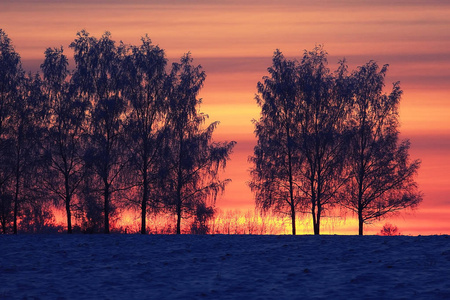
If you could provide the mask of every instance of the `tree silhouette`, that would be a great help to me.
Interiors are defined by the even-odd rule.
[[[401,235],[401,234],[398,229],[398,227],[389,223],[385,223],[379,233],[380,235],[385,236],[394,236]]]
[[[5,32],[0,29],[0,222],[2,232],[23,230],[38,231],[48,228],[52,218],[49,199],[64,205],[67,217],[67,232],[72,233],[72,218],[82,219],[83,231],[110,233],[110,221],[123,197],[141,210],[140,232],[146,234],[148,212],[163,213],[176,220],[176,232],[180,235],[182,218],[193,218],[191,233],[208,233],[216,211],[214,207],[217,194],[223,191],[229,179],[221,180],[219,176],[231,154],[235,142],[215,142],[212,137],[218,121],[205,126],[207,116],[199,111],[201,100],[198,96],[207,75],[195,64],[188,53],[166,73],[167,60],[163,51],[145,35],[138,46],[115,43],[107,31],[99,40],[82,30],[70,45],[74,52],[76,67],[73,73],[68,71],[68,60],[62,48],[47,48],[41,68],[44,76],[24,74],[19,57]],[[402,92],[397,82],[389,94],[382,94],[387,66],[380,68],[372,61],[360,67],[349,75],[343,60],[333,74],[327,66],[327,53],[319,46],[305,53],[300,61],[286,59],[279,50],[275,51],[269,73],[258,85],[257,103],[261,108],[261,117],[254,122],[257,139],[252,162],[250,187],[255,194],[257,207],[264,211],[289,215],[292,223],[292,233],[296,234],[297,213],[311,212],[315,234],[320,234],[321,217],[339,204],[359,215],[359,234],[363,235],[363,225],[403,209],[416,207],[423,199],[414,180],[420,165],[420,160],[409,161],[409,140],[399,141],[398,106]],[[247,224],[249,233],[255,231],[253,221]]]
[[[13,216],[12,212],[13,206],[13,197],[10,190],[9,190],[5,184],[3,184],[1,188],[3,189],[0,192],[0,220],[1,230],[4,235],[8,232],[8,229],[13,221]]]
[[[126,176],[130,176],[135,173],[135,180],[139,188],[141,217],[141,233],[146,234],[146,222],[147,210],[159,211],[160,207],[158,191],[159,171],[161,160],[161,148],[164,129],[167,105],[164,84],[165,86],[166,74],[165,69],[167,61],[163,50],[151,44],[151,40],[147,36],[141,39],[142,43],[140,46],[131,46],[122,66],[126,74],[124,88],[124,95],[129,102],[130,110],[126,126],[132,169]]]
[[[12,159],[14,166],[13,174],[14,196],[14,214],[13,231],[16,235],[18,231],[18,222],[20,206],[28,201],[34,200],[33,195],[38,179],[35,175],[36,169],[42,161],[41,144],[45,119],[43,106],[45,105],[45,99],[42,90],[42,84],[40,76],[37,73],[34,77],[30,74],[22,78],[19,90],[19,94],[12,104],[12,111],[9,119],[10,125],[10,136],[13,142],[13,149],[14,153]]]
[[[46,189],[56,196],[58,202],[64,203],[67,220],[67,232],[72,234],[72,219],[73,199],[79,187],[82,180],[83,166],[83,148],[82,137],[86,111],[88,104],[85,98],[77,96],[74,85],[67,82],[67,75],[69,74],[67,57],[63,53],[63,48],[57,49],[48,48],[45,52],[45,60],[41,67],[43,72],[44,80],[45,92],[48,98],[48,105],[49,121],[44,145],[47,167],[42,178],[43,183]]]
[[[119,182],[120,176],[128,159],[124,154],[124,116],[126,105],[121,90],[121,84],[122,70],[120,69],[123,46],[116,47],[115,43],[110,37],[110,33],[106,32],[99,40],[90,36],[86,31],[82,31],[77,34],[75,41],[69,46],[74,49],[75,55],[76,69],[73,77],[80,90],[80,94],[92,105],[89,118],[89,126],[87,138],[88,147],[85,154],[86,166],[92,169],[95,182],[90,183],[98,186],[92,190],[99,192],[103,199],[104,233],[110,233],[110,213],[114,209],[112,200],[114,193],[123,189]]]
[[[8,35],[0,28],[0,165],[0,219],[3,233],[7,233],[7,227],[9,227],[13,221],[13,214],[14,192],[11,186],[13,185],[12,180],[14,172],[14,166],[13,162],[14,152],[14,145],[11,133],[11,124],[10,119],[13,109],[13,103],[19,96],[20,86],[23,75],[19,54],[15,50]]]
[[[376,62],[371,61],[360,67],[352,74],[353,94],[353,102],[351,123],[352,127],[352,136],[348,156],[349,160],[348,167],[352,176],[346,187],[344,199],[344,205],[357,214],[359,223],[359,235],[363,235],[363,224],[405,208],[417,206],[421,202],[422,197],[414,180],[420,165],[419,159],[410,163],[408,151],[410,146],[409,140],[399,142],[398,119],[398,107],[402,92],[398,82],[394,84],[390,94],[383,94],[384,80],[388,65],[383,66],[380,70]]]
[[[166,170],[163,184],[165,189],[168,209],[177,216],[177,234],[181,234],[181,218],[195,214],[198,206],[204,205],[209,198],[214,203],[218,192],[223,191],[230,179],[222,180],[218,179],[218,170],[224,169],[235,142],[225,142],[221,143],[212,141],[212,134],[219,122],[214,122],[202,130],[202,126],[207,116],[197,111],[200,101],[197,96],[202,86],[206,76],[199,66],[192,65],[192,59],[188,53],[181,58],[180,63],[173,63],[171,72],[168,82],[170,89],[169,95],[167,124],[168,136],[165,140],[165,158]]]
[[[325,212],[339,204],[339,194],[349,177],[349,171],[346,167],[347,159],[346,155],[351,135],[349,121],[351,93],[351,81],[348,75],[345,61],[341,61],[337,70],[332,74],[327,65],[327,54],[321,46],[317,46],[311,51],[305,51],[300,62],[285,60],[279,51],[275,53],[272,67],[268,69],[271,77],[264,77],[264,83],[259,83],[258,90],[262,96],[263,102],[258,97],[262,111],[262,118],[255,123],[258,140],[254,155],[251,159],[255,166],[251,171],[253,179],[250,185],[256,193],[257,206],[283,211],[290,210],[293,227],[292,233],[295,233],[295,211],[308,205],[313,221],[314,234],[320,234],[320,221]]]
[[[261,109],[261,116],[258,121],[254,121],[256,129],[257,143],[254,150],[254,155],[250,159],[254,166],[251,170],[252,179],[250,186],[256,197],[256,205],[264,211],[272,208],[277,212],[290,214],[292,225],[292,234],[296,235],[296,214],[300,207],[303,199],[299,189],[298,174],[302,158],[298,150],[299,131],[297,116],[299,107],[298,80],[297,67],[294,61],[286,60],[278,49],[274,54],[271,67],[267,69],[271,77],[263,76],[263,82],[258,82],[258,94],[256,100]]]
[[[213,208],[209,206],[207,206],[203,203],[199,203],[201,204],[197,205],[193,223],[191,224],[191,228],[190,232],[193,234],[208,234],[210,230],[209,226],[208,226],[207,222],[213,218],[214,218],[214,214],[215,212]]]
[[[310,209],[313,220],[314,234],[320,234],[320,222],[324,211],[336,204],[336,194],[345,182],[345,177],[342,173],[345,159],[345,141],[344,126],[347,110],[347,103],[342,95],[337,95],[336,79],[327,67],[327,54],[321,46],[317,46],[310,52],[306,51],[299,66],[299,84],[300,96],[302,100],[298,115],[300,135],[299,149],[304,159],[300,172],[303,178],[300,188],[310,202]],[[337,78],[342,78],[347,67],[342,62],[336,73]]]

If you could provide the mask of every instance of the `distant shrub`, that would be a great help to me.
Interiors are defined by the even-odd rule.
[[[208,234],[210,230],[209,226],[208,225],[208,221],[214,218],[214,216],[215,212],[213,207],[207,206],[203,203],[202,203],[197,206],[196,211],[195,218],[191,225],[190,232],[192,234]]]
[[[385,223],[379,234],[379,235],[386,236],[394,236],[401,235],[401,234],[398,229],[398,227],[389,223]]]

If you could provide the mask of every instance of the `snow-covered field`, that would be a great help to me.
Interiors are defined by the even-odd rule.
[[[2,235],[0,239],[0,299],[241,299],[307,299],[312,298],[349,299],[450,299],[450,236],[403,236],[391,237],[369,236],[261,236],[213,235],[203,236],[181,235],[71,235]]]

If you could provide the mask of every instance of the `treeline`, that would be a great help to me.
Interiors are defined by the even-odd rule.
[[[74,217],[81,222],[84,231],[109,233],[111,220],[117,218],[118,207],[136,208],[141,212],[141,233],[146,233],[146,221],[148,213],[167,213],[175,216],[176,233],[180,233],[182,218],[194,217],[199,228],[212,213],[216,195],[223,191],[229,180],[219,179],[219,173],[224,167],[236,142],[213,142],[212,135],[219,122],[204,125],[208,116],[199,111],[200,100],[198,95],[206,76],[200,65],[194,65],[189,53],[168,68],[164,50],[153,44],[147,36],[143,37],[140,45],[116,44],[108,32],[96,39],[85,31],[79,32],[70,46],[74,53],[75,68],[70,72],[63,48],[48,48],[39,74],[26,74],[22,68],[20,57],[5,32],[0,29],[0,215],[1,231],[17,233],[22,220],[24,228],[31,222],[42,224],[51,217],[51,209],[54,205],[64,208],[67,218],[67,232],[71,233]]]
[[[147,233],[147,216],[160,214],[173,217],[175,232],[180,234],[182,219],[191,218],[189,233],[219,232],[215,228],[214,205],[217,194],[223,192],[229,179],[219,179],[219,172],[224,169],[236,142],[215,142],[211,137],[218,123],[205,124],[207,116],[199,111],[201,101],[198,97],[206,76],[200,65],[195,65],[189,53],[169,67],[164,51],[144,36],[138,46],[115,42],[107,32],[98,39],[81,30],[69,47],[73,50],[75,66],[71,71],[62,48],[47,48],[40,73],[34,74],[24,72],[19,56],[5,32],[0,29],[0,224],[2,233],[17,233],[20,227],[29,230],[30,224],[46,225],[52,217],[52,206],[63,208],[67,219],[67,232],[71,233],[76,220],[77,231],[110,233],[110,225],[119,218],[121,209],[134,209],[140,212],[140,233]],[[257,144],[250,159],[252,165],[250,186],[255,195],[257,208],[290,217],[294,235],[298,216],[311,213],[314,234],[319,234],[322,218],[337,210],[349,210],[358,216],[359,234],[363,235],[363,225],[405,208],[415,208],[423,199],[414,180],[421,162],[409,159],[409,140],[399,140],[398,108],[402,92],[397,81],[388,94],[383,92],[387,65],[380,68],[373,60],[350,72],[344,60],[333,73],[327,65],[327,53],[320,46],[306,52],[300,60],[286,59],[279,50],[275,52],[268,76],[258,83],[256,100],[261,109],[261,117],[254,121]]]
[[[183,234],[240,234],[267,235],[284,234],[289,233],[290,227],[290,219],[281,216],[270,214],[260,214],[256,209],[244,211],[240,209],[223,211],[219,208],[214,210],[214,214],[200,220],[197,218],[193,218],[185,222],[181,232]],[[158,214],[148,218],[147,225],[147,232],[150,234],[172,234],[176,232],[176,227],[175,216],[170,214]],[[130,218],[132,219],[121,223],[113,228],[114,232],[125,233],[138,233],[140,229],[139,219]],[[44,229],[50,232],[59,229],[52,226],[48,226],[49,227]],[[342,224],[342,219],[335,219],[336,224],[339,220]],[[304,232],[307,232],[307,227],[303,226]],[[81,228],[77,227],[74,229],[78,232]],[[304,219],[298,221],[304,223]]]
[[[409,161],[409,140],[399,141],[398,107],[402,93],[398,82],[394,83],[391,91],[387,94],[383,92],[387,65],[380,68],[373,60],[349,72],[344,59],[333,73],[327,66],[327,54],[320,45],[311,51],[305,51],[300,60],[286,59],[278,49],[273,56],[272,66],[268,68],[269,75],[259,82],[256,100],[261,109],[261,118],[254,121],[257,144],[250,159],[253,164],[250,185],[256,196],[256,205],[264,211],[270,210],[290,216],[292,220],[292,233],[296,234],[296,215],[306,213],[311,214],[314,234],[319,234],[322,217],[338,208],[349,210],[358,216],[359,234],[363,235],[363,225],[405,208],[416,207],[423,199],[414,180],[420,165],[420,160]]]

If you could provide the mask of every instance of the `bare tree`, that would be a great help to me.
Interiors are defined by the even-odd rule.
[[[168,136],[165,140],[165,151],[166,155],[165,162],[167,166],[164,182],[168,209],[177,216],[177,234],[181,234],[181,218],[195,214],[198,205],[204,205],[209,198],[213,205],[218,192],[223,191],[230,179],[220,180],[218,176],[219,170],[225,168],[226,164],[235,142],[212,142],[212,134],[219,122],[214,122],[204,129],[201,128],[207,116],[197,111],[200,101],[197,96],[202,86],[206,76],[199,66],[192,65],[192,58],[188,54],[182,57],[181,62],[173,64],[171,73],[167,84],[170,88],[167,125],[168,129]]]
[[[141,233],[146,234],[146,219],[148,210],[158,211],[161,207],[161,203],[157,203],[159,199],[158,191],[159,171],[161,160],[161,149],[166,113],[166,98],[164,85],[166,78],[165,66],[167,62],[163,50],[156,46],[152,45],[151,41],[147,36],[141,39],[142,43],[140,46],[131,46],[124,60],[122,68],[127,76],[124,76],[124,94],[129,103],[130,110],[126,126],[129,155],[131,159],[131,171],[126,175],[135,177],[135,182],[138,187],[138,194],[141,198],[137,201],[141,211]]]
[[[399,141],[398,120],[398,107],[402,92],[398,82],[394,84],[390,94],[383,94],[384,80],[388,65],[383,66],[380,70],[376,62],[371,61],[360,67],[352,74],[353,92],[353,102],[351,123],[352,137],[348,154],[349,159],[348,166],[352,176],[346,187],[344,199],[344,205],[357,214],[359,223],[359,235],[363,235],[363,225],[375,219],[379,219],[387,215],[405,208],[418,206],[422,199],[422,195],[418,190],[414,178],[420,166],[420,160],[410,161],[408,152],[410,145],[409,140]]]
[[[264,83],[259,83],[258,88],[264,102],[258,97],[262,111],[262,118],[255,124],[258,143],[255,149],[255,155],[252,159],[256,167],[252,171],[253,180],[250,185],[256,193],[257,204],[264,208],[274,207],[278,211],[289,211],[292,221],[292,231],[295,235],[296,211],[308,206],[313,219],[314,234],[319,234],[321,218],[326,210],[336,205],[338,192],[346,181],[345,168],[345,152],[348,135],[345,129],[349,101],[347,68],[345,62],[341,62],[335,74],[331,73],[327,65],[327,53],[319,46],[310,51],[305,51],[300,63],[285,60],[279,51],[274,54],[273,67],[268,68],[272,78],[264,77]]]
[[[23,72],[21,65],[19,54],[15,50],[8,35],[0,28],[0,220],[2,228],[2,232],[6,233],[8,229],[13,223],[13,214],[14,192],[12,187],[13,183],[14,166],[13,162],[14,152],[14,143],[11,135],[10,120],[14,103],[19,97],[19,88]]]
[[[57,203],[63,203],[65,208],[67,220],[67,232],[72,234],[72,219],[73,199],[82,181],[83,165],[82,153],[83,149],[82,140],[83,129],[88,103],[85,98],[79,97],[75,92],[74,85],[70,86],[67,81],[68,69],[68,61],[61,48],[59,49],[48,48],[45,52],[45,60],[41,67],[44,77],[45,92],[48,98],[48,105],[49,119],[44,147],[45,151],[47,166],[42,180],[45,188],[56,196]]]
[[[254,165],[251,170],[252,180],[249,184],[256,197],[256,206],[265,211],[272,209],[276,212],[290,215],[292,226],[292,234],[296,235],[296,213],[300,209],[303,199],[299,189],[299,172],[302,158],[298,150],[299,132],[297,115],[299,107],[298,77],[296,63],[285,59],[278,49],[274,54],[271,67],[267,69],[270,75],[263,77],[263,82],[258,83],[258,94],[256,100],[261,109],[261,116],[258,121],[254,121],[257,140],[253,156],[249,159]]]
[[[401,235],[401,234],[398,229],[398,227],[389,223],[385,223],[379,233],[380,235],[385,236],[394,236]]]
[[[191,224],[191,228],[190,232],[193,234],[208,234],[210,230],[209,226],[208,225],[208,221],[214,218],[214,214],[215,214],[214,208],[210,206],[206,206],[205,202],[198,205],[197,205],[193,223]]]
[[[34,77],[30,74],[22,78],[20,86],[20,91],[19,95],[12,104],[12,111],[9,119],[10,125],[10,136],[13,142],[13,149],[14,153],[12,160],[14,165],[13,174],[14,198],[14,215],[13,230],[15,234],[18,232],[18,222],[20,206],[28,201],[34,201],[33,193],[36,189],[37,179],[35,175],[37,168],[42,161],[41,144],[43,131],[43,127],[45,122],[45,111],[43,107],[45,100],[42,90],[42,81],[37,73]]]
[[[321,46],[317,46],[310,52],[306,51],[298,68],[299,76],[299,90],[301,101],[298,114],[298,120],[300,135],[298,145],[303,161],[299,172],[302,176],[300,188],[305,197],[309,199],[311,213],[313,220],[314,234],[320,234],[320,224],[321,218],[326,210],[336,205],[336,195],[345,182],[346,177],[343,173],[345,158],[346,142],[344,128],[348,107],[345,95],[341,95],[342,90],[336,82],[345,80],[346,65],[342,62],[334,76],[327,66],[327,54]]]
[[[110,37],[110,33],[106,32],[99,40],[90,36],[86,31],[82,31],[77,34],[75,41],[69,46],[74,49],[75,55],[76,69],[73,76],[81,95],[93,105],[89,115],[89,126],[87,138],[88,147],[85,153],[86,166],[92,169],[95,175],[93,184],[98,187],[93,190],[98,192],[103,199],[104,233],[110,233],[110,214],[114,210],[113,201],[113,194],[124,189],[119,180],[128,158],[123,154],[124,148],[124,132],[123,128],[126,109],[126,104],[122,95],[121,82],[122,73],[120,69],[123,46],[117,47]]]

